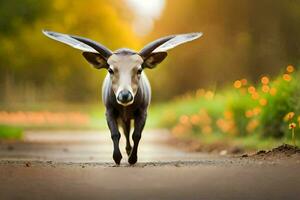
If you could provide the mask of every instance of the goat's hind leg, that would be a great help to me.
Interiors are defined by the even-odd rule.
[[[128,159],[128,161],[130,164],[134,164],[136,163],[138,158],[137,157],[138,147],[141,137],[142,132],[144,128],[146,122],[147,114],[146,112],[141,112],[135,117],[134,130],[132,136],[132,137],[134,144],[132,150]]]

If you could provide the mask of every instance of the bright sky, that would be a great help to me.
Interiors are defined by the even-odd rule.
[[[143,36],[147,34],[152,30],[154,22],[154,20],[159,18],[164,8],[165,4],[165,0],[126,0],[127,3],[130,9],[134,12],[135,16],[135,20],[133,26],[134,31],[140,36]]]

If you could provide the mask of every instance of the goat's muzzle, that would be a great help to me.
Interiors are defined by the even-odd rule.
[[[117,98],[118,102],[123,105],[129,105],[133,100],[133,96],[129,90],[123,90],[118,94]]]

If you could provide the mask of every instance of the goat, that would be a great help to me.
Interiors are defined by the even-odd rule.
[[[144,71],[145,68],[153,68],[167,57],[167,51],[183,43],[194,40],[202,36],[202,33],[192,33],[167,36],[156,40],[148,44],[138,53],[132,50],[125,48],[118,49],[117,51],[113,52],[104,46],[92,40],[86,38],[43,30],[43,33],[50,38],[66,44],[74,48],[81,50],[85,59],[97,69],[105,68],[108,72],[104,80],[102,91],[102,99],[106,109],[106,120],[111,133],[111,138],[113,142],[113,158],[116,164],[120,164],[122,157],[119,147],[119,142],[121,135],[119,131],[119,126],[122,127],[126,140],[126,151],[128,155],[128,160],[129,164],[135,164],[137,160],[138,147],[142,132],[146,122],[147,115],[147,111],[151,98],[151,90],[149,82]],[[134,120],[134,130],[132,134],[133,146],[131,146],[130,137],[131,121]]]

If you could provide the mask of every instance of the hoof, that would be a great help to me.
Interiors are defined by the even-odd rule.
[[[122,159],[122,155],[121,155],[120,151],[115,152],[113,154],[113,158],[116,164],[119,165],[120,165],[121,159]]]
[[[135,155],[136,156],[131,155],[130,157],[129,155],[128,162],[130,165],[134,165],[137,161],[137,156]]]

